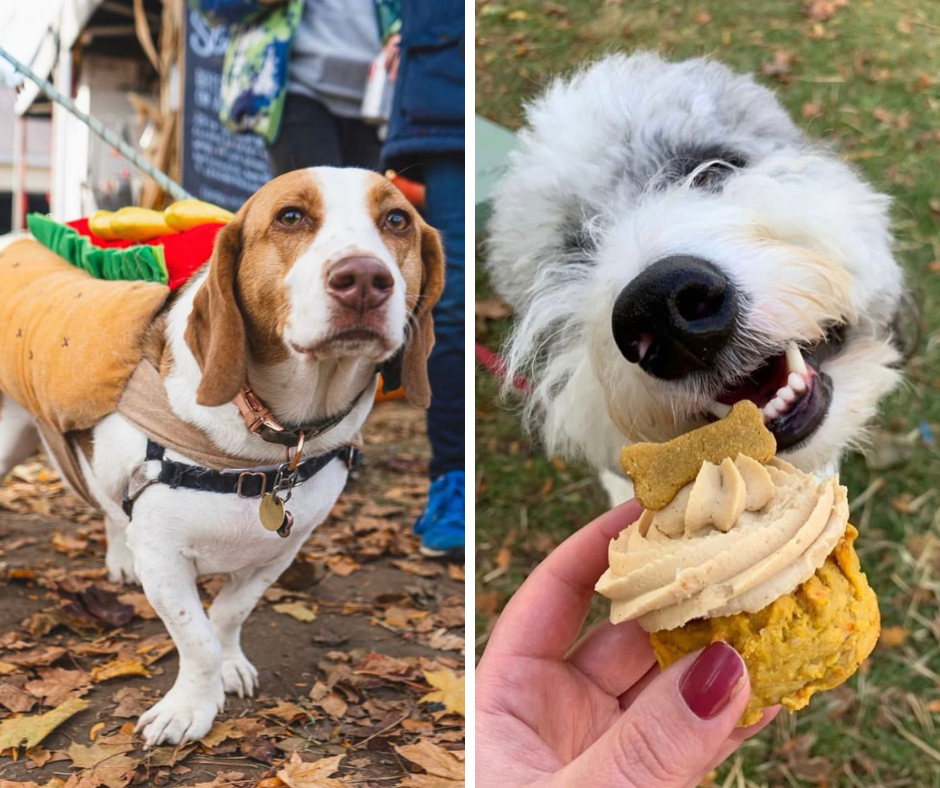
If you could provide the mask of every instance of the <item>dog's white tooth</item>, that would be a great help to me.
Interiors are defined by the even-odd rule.
[[[779,414],[774,406],[773,400],[765,405],[762,412],[767,418],[767,420],[771,420],[775,418]]]
[[[788,408],[787,403],[783,399],[779,397],[775,397],[769,404],[773,407],[778,414],[785,412]]]
[[[709,409],[717,418],[722,419],[726,417],[731,411],[731,406],[715,401],[714,401],[709,405]]]
[[[807,371],[806,365],[801,352],[795,342],[791,341],[788,345],[786,352],[787,365],[790,372],[795,372],[801,375],[805,375]]]
[[[794,392],[789,386],[781,387],[777,392],[777,397],[787,404],[791,403],[795,400],[797,395]]]
[[[788,378],[788,387],[798,394],[802,394],[806,391],[807,387],[805,380],[801,375],[795,372],[791,372]]]

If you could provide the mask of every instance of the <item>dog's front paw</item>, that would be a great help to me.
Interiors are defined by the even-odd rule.
[[[163,743],[178,744],[197,740],[205,736],[210,730],[217,713],[221,711],[224,704],[224,693],[182,691],[174,688],[160,701],[144,713],[138,722],[134,732],[141,732],[146,749]]]
[[[221,671],[224,689],[226,693],[235,694],[240,698],[253,696],[258,685],[258,671],[242,652],[232,655],[226,655],[223,659]]]
[[[134,555],[127,547],[109,544],[105,561],[108,573],[109,582],[130,585],[140,585],[134,566]]]

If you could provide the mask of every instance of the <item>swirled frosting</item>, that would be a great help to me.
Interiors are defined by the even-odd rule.
[[[610,542],[609,568],[596,584],[596,591],[611,599],[611,622],[618,623],[635,618],[647,632],[676,628],[695,618],[724,616],[742,612],[755,612],[809,579],[830,554],[845,531],[848,520],[847,492],[836,476],[821,482],[776,458],[765,465],[741,454],[733,461],[727,458],[719,466],[705,461],[695,480],[681,489],[672,502],[659,511],[646,510],[637,522]]]

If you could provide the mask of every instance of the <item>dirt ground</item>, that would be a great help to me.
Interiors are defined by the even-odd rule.
[[[102,520],[65,490],[40,456],[14,470],[0,492],[0,788],[31,785],[76,788],[147,786],[327,786],[353,783],[362,786],[459,786],[463,780],[464,567],[422,560],[411,526],[426,496],[427,447],[422,413],[398,401],[378,405],[367,427],[364,466],[358,470],[327,523],[317,530],[294,564],[268,593],[245,625],[242,646],[260,673],[260,695],[247,701],[230,696],[211,733],[198,744],[144,751],[131,732],[137,716],[170,688],[177,672],[177,655],[139,588],[110,585],[103,570],[104,537]],[[88,703],[29,749],[11,746],[37,716],[59,708],[63,714]],[[218,587],[218,579],[207,578],[202,585],[207,602]]]

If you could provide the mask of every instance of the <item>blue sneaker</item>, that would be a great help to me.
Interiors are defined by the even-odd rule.
[[[451,557],[458,558],[463,556],[465,548],[465,471],[455,470],[443,474],[434,479],[430,486],[426,508],[415,524],[414,531],[421,536],[421,554],[431,558]]]

